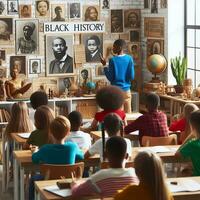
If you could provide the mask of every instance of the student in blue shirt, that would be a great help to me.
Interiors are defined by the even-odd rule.
[[[130,55],[124,54],[124,50],[126,45],[125,41],[121,39],[119,39],[114,42],[113,47],[113,52],[115,55],[109,61],[109,66],[104,68],[104,71],[105,75],[112,85],[114,85],[120,87],[124,92],[125,103],[124,104],[124,111],[128,113],[131,113],[131,91],[130,93],[131,82],[134,78],[134,63],[132,58]],[[101,62],[105,67],[106,63],[106,61],[102,56],[101,58]]]

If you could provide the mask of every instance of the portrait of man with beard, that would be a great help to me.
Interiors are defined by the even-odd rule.
[[[55,59],[50,62],[49,69],[49,74],[58,74],[73,73],[73,58],[67,54],[68,47],[65,40],[61,37],[56,37],[52,42],[52,47],[53,53],[55,57]]]

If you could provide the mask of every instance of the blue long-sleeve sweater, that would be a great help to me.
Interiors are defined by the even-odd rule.
[[[124,55],[114,56],[109,60],[109,66],[104,68],[104,72],[107,78],[111,83],[111,85],[114,85],[119,87],[123,90],[126,91],[130,90],[131,82],[134,78],[134,64],[133,60],[131,56],[126,54],[122,54]]]

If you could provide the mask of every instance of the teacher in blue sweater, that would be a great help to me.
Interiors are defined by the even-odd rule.
[[[125,100],[124,105],[124,111],[127,113],[131,113],[131,91],[130,93],[131,82],[134,78],[134,63],[132,58],[130,55],[124,54],[124,49],[126,45],[125,41],[121,39],[119,39],[114,42],[113,47],[113,52],[115,55],[109,61],[109,66],[104,68],[104,71],[105,75],[112,85],[114,85],[120,87],[124,92],[124,98]],[[106,63],[106,61],[102,56],[101,58],[101,62],[105,67]]]

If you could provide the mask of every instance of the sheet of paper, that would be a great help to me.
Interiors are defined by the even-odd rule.
[[[60,196],[63,197],[67,197],[72,195],[71,189],[59,189],[57,185],[50,185],[52,186],[47,186],[43,188],[44,190]]]
[[[75,62],[76,64],[80,64],[81,62],[81,64],[86,62],[85,51],[85,46],[80,44],[78,45],[74,45],[74,48],[75,52],[74,50],[75,54]]]
[[[155,146],[151,147],[148,147],[142,148],[138,151],[150,151],[154,153],[162,153],[175,152],[176,150],[175,149],[177,148],[171,148],[173,149],[163,146]]]
[[[139,134],[139,130],[137,130],[128,134],[133,135],[134,135],[138,136]]]
[[[30,133],[18,133],[17,135],[23,138],[28,139],[30,135]]]

